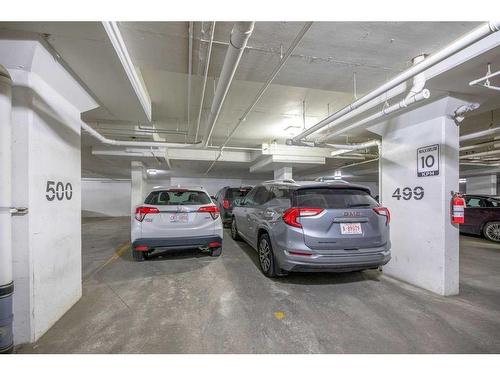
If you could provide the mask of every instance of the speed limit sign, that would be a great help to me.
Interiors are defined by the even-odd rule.
[[[417,149],[417,176],[420,177],[435,176],[439,175],[439,144],[432,145],[423,147]]]

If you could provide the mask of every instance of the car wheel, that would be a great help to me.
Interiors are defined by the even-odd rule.
[[[209,255],[212,257],[219,257],[222,253],[222,247],[218,247],[220,248],[215,248],[210,250]]]
[[[259,239],[258,248],[258,252],[261,269],[265,276],[272,278],[277,276],[275,269],[275,263],[274,256],[270,240],[268,234],[263,234]]]
[[[141,251],[138,251],[132,250],[132,255],[134,260],[137,261],[144,261],[146,259],[145,252]]]
[[[238,233],[237,229],[236,222],[235,218],[233,218],[231,224],[231,236],[233,240],[238,241],[241,239],[241,238]]]
[[[496,221],[494,222],[490,222],[486,224],[483,230],[484,236],[488,239],[495,242],[500,242],[500,221]]]

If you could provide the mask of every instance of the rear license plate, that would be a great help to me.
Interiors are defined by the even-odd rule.
[[[188,214],[182,213],[184,214],[171,214],[170,217],[170,222],[187,222],[188,220]]]
[[[362,234],[361,223],[341,223],[340,226],[341,230],[341,234]]]

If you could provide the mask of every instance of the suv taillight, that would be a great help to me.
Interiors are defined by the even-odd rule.
[[[197,212],[203,212],[210,213],[211,216],[214,220],[218,218],[220,214],[218,209],[217,206],[213,205],[209,205],[207,206],[203,206],[199,208]]]
[[[225,199],[223,201],[223,205],[224,209],[228,209],[230,205],[230,204],[229,200]]]
[[[135,219],[141,222],[143,221],[145,216],[148,214],[156,214],[160,212],[158,208],[153,207],[139,206],[141,207],[137,207],[135,213]]]
[[[318,215],[324,210],[321,208],[304,208],[292,207],[283,212],[282,217],[283,221],[288,225],[299,228],[302,228],[302,226],[297,220],[298,217],[309,217]]]
[[[387,226],[390,222],[390,220],[391,218],[389,209],[384,207],[376,207],[372,209],[374,210],[374,212],[381,216],[385,216],[386,220],[386,224]]]

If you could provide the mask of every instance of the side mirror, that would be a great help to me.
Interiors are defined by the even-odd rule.
[[[217,201],[216,197],[214,196],[210,196],[211,199],[215,201]]]

